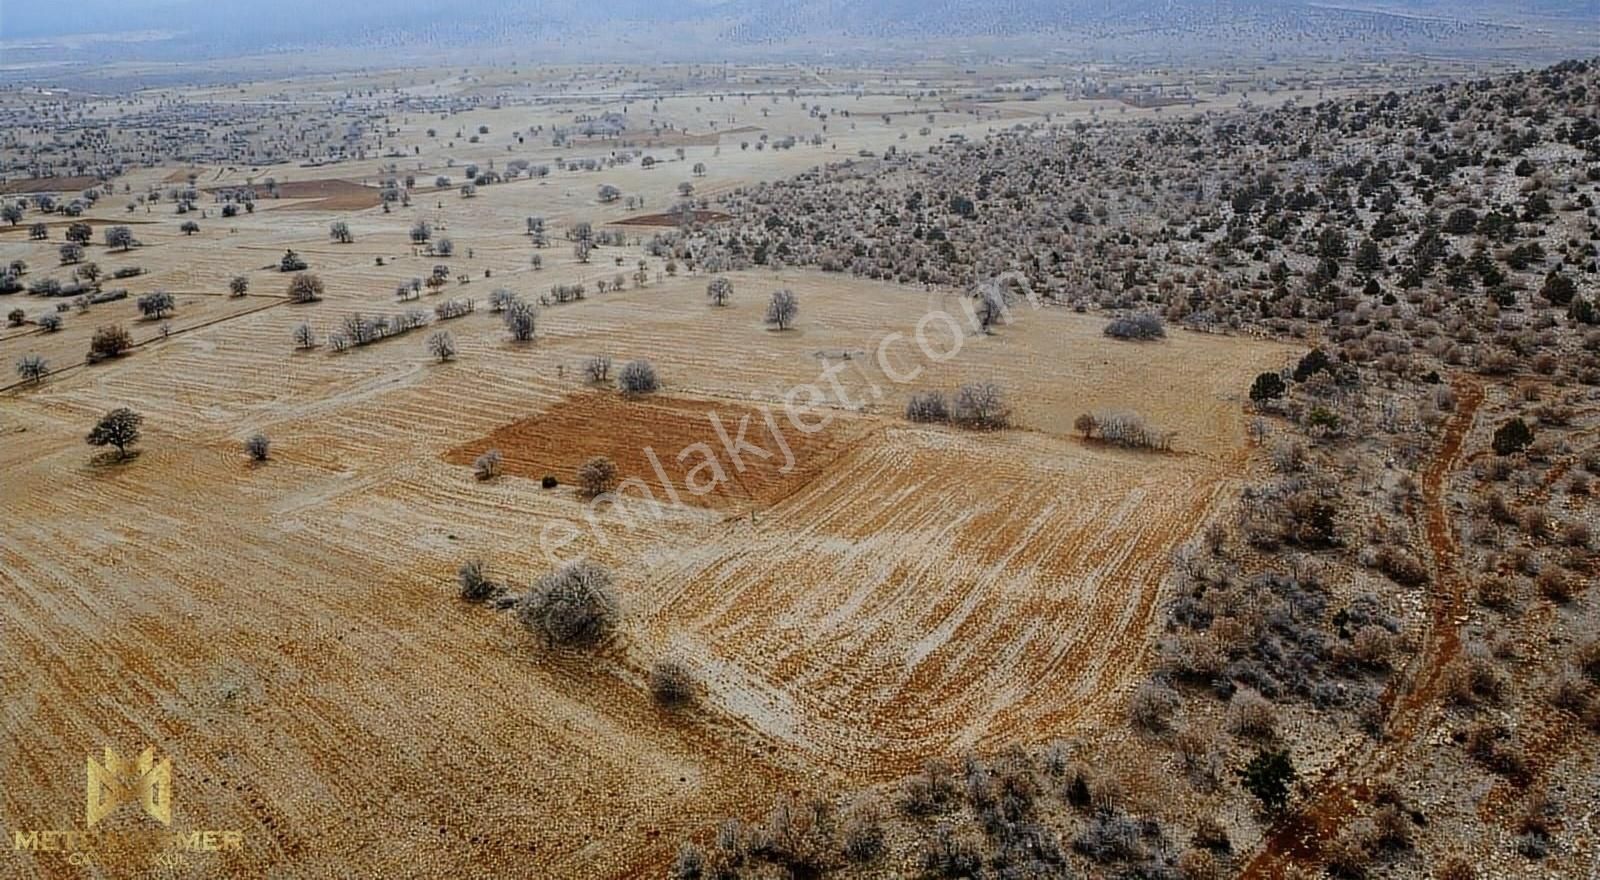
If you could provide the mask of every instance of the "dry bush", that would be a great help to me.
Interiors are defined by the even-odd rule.
[[[502,593],[502,588],[488,577],[482,560],[473,559],[465,563],[458,569],[457,576],[460,598],[470,602],[484,602]]]
[[[474,460],[474,475],[478,480],[483,481],[491,480],[500,475],[502,468],[502,455],[498,449],[489,449]]]
[[[1325,845],[1323,855],[1330,875],[1347,880],[1359,880],[1368,876],[1372,858],[1366,838],[1366,829],[1348,828],[1334,840]]]
[[[951,422],[964,427],[984,429],[998,429],[1009,425],[1010,411],[1004,400],[1004,394],[999,386],[991,382],[966,383],[958,389],[951,407]]]
[[[616,629],[621,617],[609,570],[585,559],[569,563],[542,577],[518,606],[517,615],[525,627],[542,636],[549,647],[589,647],[604,641]]]
[[[1481,579],[1478,583],[1476,594],[1477,600],[1483,606],[1502,612],[1512,607],[1516,601],[1518,592],[1514,580],[1500,576],[1490,576]]]
[[[321,299],[325,290],[323,282],[317,275],[310,273],[305,273],[294,276],[289,283],[287,289],[287,295],[291,302],[300,303],[308,303],[317,301]]]
[[[1130,700],[1129,709],[1130,719],[1134,725],[1149,732],[1158,733],[1166,731],[1169,727],[1172,715],[1179,707],[1181,702],[1178,694],[1172,687],[1159,680],[1149,680],[1140,685]]]
[[[1408,849],[1412,844],[1412,821],[1397,805],[1389,804],[1380,807],[1373,815],[1373,842],[1384,849],[1395,850]]]
[[[883,809],[876,799],[866,798],[854,806],[846,816],[841,832],[843,853],[853,862],[866,863],[875,860],[885,850],[886,836],[883,821]]]
[[[626,394],[635,395],[653,393],[659,389],[659,381],[654,367],[648,360],[634,360],[624,365],[619,373],[618,380],[619,388]]]
[[[925,763],[922,773],[910,777],[902,782],[900,807],[911,816],[927,816],[950,808],[958,801],[959,793],[951,768],[943,761],[933,759]]]
[[[1214,852],[1225,853],[1232,852],[1231,840],[1226,825],[1219,819],[1210,814],[1200,816],[1196,821],[1191,841],[1193,846]]]
[[[1576,593],[1577,585],[1564,571],[1552,565],[1545,568],[1536,579],[1536,585],[1541,595],[1559,604],[1565,604],[1571,601]]]
[[[612,491],[617,484],[618,470],[614,462],[606,456],[594,456],[578,468],[577,475],[578,483],[585,493],[593,498]]]
[[[937,391],[923,391],[914,393],[908,401],[905,410],[905,416],[908,421],[928,423],[948,421],[949,417],[949,410],[944,393]]]
[[[1390,546],[1384,546],[1377,551],[1376,564],[1379,569],[1397,583],[1407,586],[1416,586],[1427,582],[1429,576],[1426,566],[1414,556],[1402,549]]]
[[[1519,746],[1506,726],[1496,720],[1480,720],[1469,726],[1463,737],[1463,744],[1468,755],[1487,769],[1500,774],[1513,777],[1520,776],[1525,768],[1525,762]]]
[[[1232,697],[1228,705],[1227,726],[1229,731],[1238,736],[1259,739],[1270,739],[1276,734],[1277,716],[1276,708],[1256,690],[1241,687]]]
[[[662,707],[676,709],[692,705],[697,699],[697,683],[693,674],[687,665],[676,660],[669,659],[659,661],[652,666],[649,677],[649,690],[655,701]]]
[[[1352,639],[1351,652],[1356,662],[1369,668],[1384,669],[1389,667],[1395,650],[1395,637],[1385,628],[1376,624],[1368,624],[1360,629]]]
[[[1435,871],[1434,876],[1435,880],[1478,880],[1478,873],[1472,862],[1465,857],[1458,855],[1453,855],[1446,858]]]

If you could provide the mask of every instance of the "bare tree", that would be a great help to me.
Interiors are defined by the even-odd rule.
[[[230,293],[236,297],[245,295],[248,290],[249,284],[248,277],[241,275],[232,277],[229,284]]]
[[[456,345],[451,334],[445,330],[439,330],[430,335],[427,340],[427,347],[430,353],[442,363],[453,359],[457,353]]]
[[[347,222],[343,221],[334,221],[330,226],[329,234],[331,239],[336,242],[345,244],[353,242],[353,235]]]
[[[489,449],[475,459],[474,464],[474,472],[477,479],[481,481],[487,481],[499,476],[502,469],[502,453],[497,449]]]
[[[991,382],[979,382],[962,385],[958,390],[954,400],[952,421],[963,426],[981,428],[1003,428],[1009,423],[1009,411],[1004,402],[1003,393],[999,386]]]
[[[586,361],[584,369],[588,380],[593,383],[603,383],[608,381],[612,363],[611,357],[604,355],[593,355]]]
[[[618,385],[623,392],[629,394],[646,394],[658,390],[659,383],[655,367],[648,360],[634,360],[624,365],[619,374]]]
[[[38,384],[48,372],[48,363],[44,358],[36,354],[31,354],[20,357],[16,362],[16,371],[21,380]]]
[[[905,413],[907,419],[914,422],[943,422],[949,420],[949,411],[945,396],[941,391],[924,391],[913,394],[907,403]]]
[[[776,327],[779,331],[788,329],[793,323],[797,317],[799,309],[798,299],[793,292],[787,289],[780,289],[773,292],[766,313],[765,322]]]
[[[311,327],[308,323],[301,323],[294,328],[293,337],[296,347],[301,350],[307,350],[315,347],[317,343],[315,334]]]
[[[543,638],[548,647],[590,647],[603,641],[614,632],[620,620],[620,607],[616,597],[610,572],[599,565],[583,559],[567,564],[541,578],[517,607],[517,618],[531,631]]]
[[[311,273],[306,273],[295,276],[288,285],[288,296],[291,301],[297,303],[308,303],[320,300],[324,291],[324,286],[319,277]]]
[[[518,301],[507,308],[504,313],[503,318],[505,325],[516,341],[525,342],[533,339],[536,331],[538,312],[532,304]]]
[[[618,472],[615,463],[606,456],[597,456],[590,459],[580,466],[577,472],[578,483],[589,496],[598,496],[610,491],[616,486]]]

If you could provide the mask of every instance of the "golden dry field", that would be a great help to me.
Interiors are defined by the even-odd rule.
[[[69,311],[56,334],[29,325],[0,331],[3,361],[38,352],[54,370],[43,382],[0,394],[0,570],[4,765],[0,809],[9,828],[71,827],[81,819],[84,754],[152,745],[173,759],[177,825],[242,830],[245,848],[150,876],[393,877],[397,876],[654,877],[682,839],[722,818],[764,811],[775,794],[819,792],[895,779],[929,758],[1118,728],[1128,691],[1148,673],[1170,550],[1194,535],[1253,467],[1240,390],[1302,352],[1282,343],[1178,331],[1152,344],[1106,340],[1101,316],[1022,303],[993,334],[974,333],[958,295],[805,270],[732,272],[732,305],[708,306],[705,275],[666,269],[635,243],[648,227],[578,263],[562,230],[667,208],[694,161],[711,167],[697,195],[796,172],[859,148],[881,149],[924,122],[919,115],[878,119],[900,99],[869,96],[839,146],[741,152],[738,134],[700,138],[653,170],[630,166],[486,186],[471,200],[445,189],[386,214],[349,187],[376,182],[376,162],[275,171],[280,182],[348,181],[293,189],[233,219],[210,214],[191,237],[165,204],[124,216],[119,196],[91,213],[96,222],[129,222],[143,246],[124,253],[87,248],[104,271],[139,264],[127,299]],[[559,560],[584,554],[613,568],[624,612],[621,632],[598,657],[567,658],[545,649],[510,616],[456,598],[455,568],[476,556],[519,592]],[[982,432],[909,424],[900,413],[912,391],[974,381],[1001,385],[1015,410],[1012,429]],[[477,312],[346,352],[295,349],[291,334],[304,321],[323,340],[350,314],[389,315],[470,296]],[[1086,442],[1072,430],[1076,415],[1103,410],[1135,410],[1177,437],[1172,453],[1138,453]],[[594,507],[571,487],[578,464],[603,452],[668,508]],[[588,298],[542,308],[535,341],[514,343],[486,299],[499,286],[536,301],[553,283],[588,282]],[[707,693],[692,713],[663,713],[646,692],[647,669],[662,657],[678,658],[699,674]],[[82,439],[99,415],[123,405],[143,414],[145,437],[134,460],[110,464]],[[664,387],[640,399],[585,381],[583,363],[594,354],[653,361]],[[123,864],[84,869],[44,851],[3,861],[4,876],[122,876]],[[292,247],[327,286],[322,302],[291,304],[275,262]],[[60,234],[32,243],[21,228],[0,233],[0,257],[52,274]],[[94,327],[127,325],[136,347],[108,363],[81,363]],[[790,287],[802,305],[795,329],[774,332],[761,322],[769,292]],[[444,262],[452,271],[442,292],[396,303],[392,289]],[[456,244],[450,259],[419,254],[406,233],[421,218]],[[511,126],[512,111],[484,111],[405,128]],[[140,320],[134,298],[162,288],[178,300],[166,320]],[[734,460],[718,431],[743,422],[762,453]],[[553,237],[537,270],[522,218],[545,216]],[[647,196],[639,212],[594,201],[599,182]],[[478,482],[471,460],[492,446],[505,454],[506,475]],[[649,283],[596,294],[592,282],[631,273],[646,257]],[[460,354],[440,364],[423,345],[435,328],[452,333]],[[199,187],[227,186],[265,173],[198,168]],[[765,119],[751,106],[723,116],[723,128],[796,126]],[[241,443],[258,430],[272,438],[270,461],[250,464]],[[421,178],[449,172],[437,145],[410,163]],[[35,317],[58,302],[21,293],[5,298]],[[951,115],[929,139],[991,124]],[[452,153],[457,165],[505,154],[485,145]],[[354,243],[330,243],[327,228],[348,221]],[[248,277],[248,295],[228,296],[232,276]],[[662,112],[693,116],[687,97]],[[140,172],[152,182],[187,170]]]

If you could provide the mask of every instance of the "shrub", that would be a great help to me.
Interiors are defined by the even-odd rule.
[[[1242,688],[1235,692],[1229,704],[1227,724],[1230,732],[1240,736],[1261,739],[1270,739],[1276,732],[1276,711],[1270,702],[1258,692],[1247,688]]]
[[[501,474],[502,456],[498,449],[489,449],[477,457],[474,462],[474,474],[478,480],[483,481],[493,479]]]
[[[556,488],[559,484],[558,480],[555,476],[546,474],[542,477],[540,482],[541,488],[548,490]]]
[[[1513,418],[1495,430],[1492,440],[1492,447],[1497,455],[1507,456],[1523,450],[1533,442],[1533,435],[1531,430],[1521,418]]]
[[[460,598],[470,602],[482,602],[493,598],[504,591],[486,575],[484,562],[478,559],[473,559],[461,565],[457,573]]]
[[[1129,711],[1131,721],[1138,727],[1151,732],[1161,732],[1168,729],[1172,715],[1180,705],[1178,694],[1168,685],[1159,681],[1151,680],[1143,683],[1135,692],[1130,702]]]
[[[1251,400],[1259,403],[1280,398],[1287,390],[1286,382],[1275,372],[1262,372],[1256,377],[1249,391],[1249,396]]]
[[[624,365],[618,376],[618,385],[623,392],[629,394],[642,394],[654,392],[659,388],[658,378],[654,367],[648,360],[634,360]]]
[[[617,484],[618,474],[616,466],[612,460],[604,456],[597,456],[590,459],[580,466],[577,472],[578,483],[589,496],[594,497],[611,491]]]
[[[882,820],[882,811],[876,801],[866,800],[856,805],[846,817],[842,831],[842,846],[845,856],[853,862],[866,863],[873,861],[885,851],[885,832]]]
[[[1409,586],[1414,586],[1426,583],[1429,577],[1427,568],[1415,557],[1403,550],[1390,546],[1384,546],[1378,550],[1376,557],[1376,566],[1398,584]]]
[[[1240,773],[1243,787],[1256,798],[1269,813],[1278,813],[1286,806],[1297,774],[1287,752],[1283,750],[1264,750],[1257,753]]]
[[[1104,328],[1104,335],[1117,339],[1147,340],[1162,338],[1165,334],[1163,323],[1158,315],[1147,313],[1139,313],[1133,315],[1114,318]]]
[[[264,434],[259,432],[250,436],[245,442],[245,450],[252,461],[259,462],[264,462],[268,460],[270,452],[270,439]]]
[[[60,314],[50,313],[39,316],[35,322],[40,329],[48,333],[58,332],[62,325],[63,321]]]
[[[675,660],[662,660],[652,666],[649,677],[649,687],[651,695],[658,704],[666,708],[681,708],[694,703],[696,696],[696,684],[693,674],[685,664]]]
[[[541,578],[527,597],[518,606],[517,614],[523,625],[544,638],[548,647],[590,647],[606,639],[615,629],[620,619],[620,609],[613,590],[611,573],[604,568],[585,559],[566,564]]]

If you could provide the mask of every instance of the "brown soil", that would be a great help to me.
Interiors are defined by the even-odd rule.
[[[610,390],[583,392],[563,399],[546,412],[504,425],[487,436],[446,452],[445,461],[467,466],[491,447],[502,452],[505,473],[535,479],[552,473],[565,485],[576,484],[578,467],[595,456],[605,456],[617,464],[619,480],[641,480],[656,500],[668,504],[675,497],[685,505],[718,508],[767,506],[793,493],[816,475],[844,443],[843,436],[854,433],[837,421],[816,433],[804,433],[794,427],[780,408],[771,410],[773,432],[760,410],[738,403],[670,397],[631,399]],[[745,423],[744,441],[767,452],[768,458],[747,449],[741,456],[742,470],[728,453],[717,433],[717,422],[733,441]],[[641,494],[637,486],[624,488],[630,499]],[[794,458],[791,466],[780,443],[787,445]],[[706,449],[714,455],[716,465],[707,464]]]
[[[639,226],[664,226],[669,227],[679,225],[679,215],[675,213],[654,213],[612,221],[612,225]],[[731,219],[731,215],[722,212],[706,210],[695,210],[694,215],[695,223],[706,223],[719,222]]]
[[[41,193],[76,193],[98,185],[100,180],[91,176],[73,176],[69,177],[57,177],[35,178],[0,182],[0,194]]]
[[[377,189],[341,179],[329,179],[280,182],[277,187],[278,199],[271,198],[263,184],[255,185],[258,206],[271,207],[280,210],[359,210],[379,205],[379,193]],[[237,186],[207,188],[207,192],[233,191]],[[279,200],[296,200],[292,203],[280,205],[274,204]]]

